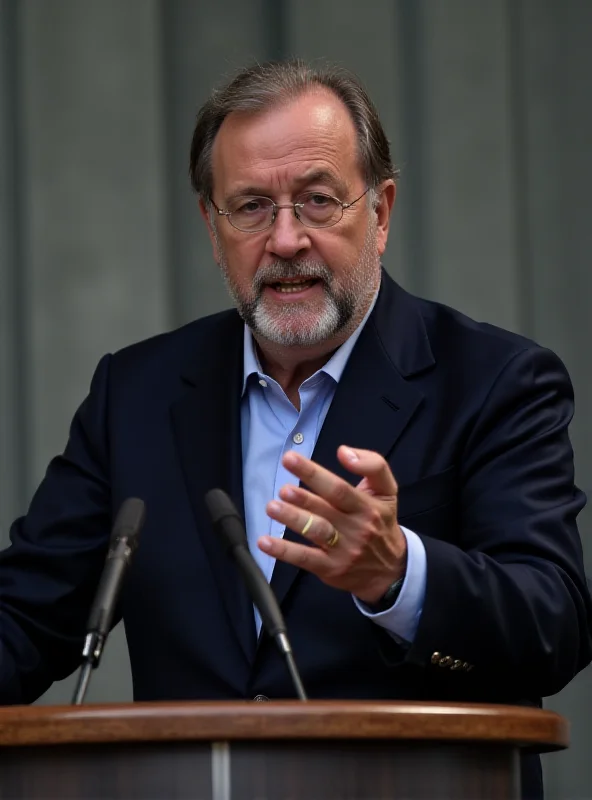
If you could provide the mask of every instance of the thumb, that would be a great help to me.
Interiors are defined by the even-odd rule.
[[[343,445],[338,448],[337,455],[341,464],[349,471],[363,478],[358,487],[362,490],[380,496],[396,496],[398,489],[397,483],[386,461],[380,454],[373,451],[349,447]]]

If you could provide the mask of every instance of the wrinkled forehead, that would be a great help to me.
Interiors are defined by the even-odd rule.
[[[327,90],[319,89],[278,104],[266,110],[255,112],[233,111],[224,121],[215,140],[212,153],[212,174],[214,187],[226,188],[229,183],[257,178],[279,186],[296,180],[303,174],[323,171],[335,174],[344,184],[351,185],[362,175],[357,133],[349,111],[339,98]]]

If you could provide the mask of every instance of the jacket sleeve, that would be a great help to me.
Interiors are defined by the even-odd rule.
[[[33,498],[28,513],[13,524],[10,533],[10,546],[0,554],[0,704],[31,703],[56,680],[66,677],[79,665],[87,618],[107,552],[111,519],[111,509],[108,467],[107,409],[109,356],[105,356],[97,367],[89,394],[74,416],[65,452],[51,462],[45,477]]]
[[[586,500],[574,484],[573,454],[567,431],[573,412],[572,386],[563,364],[552,352],[534,347],[514,355],[495,380],[465,443],[460,466],[460,528],[458,540],[453,542],[422,535],[427,557],[426,595],[417,634],[405,660],[425,667],[444,689],[447,685],[455,696],[480,697],[486,685],[488,697],[545,696],[559,692],[591,659],[591,606],[576,519]]]

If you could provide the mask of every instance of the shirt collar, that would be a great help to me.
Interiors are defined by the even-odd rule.
[[[377,291],[367,312],[360,324],[347,340],[336,350],[328,361],[319,371],[325,373],[338,383],[353,349],[367,321],[375,306],[378,295]],[[249,328],[245,323],[244,330],[243,361],[243,381],[241,397],[244,395],[249,377],[253,374],[264,375],[257,353],[253,336]]]

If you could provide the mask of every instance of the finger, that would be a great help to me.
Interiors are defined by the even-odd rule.
[[[257,542],[259,549],[276,559],[306,570],[320,577],[328,571],[331,565],[331,560],[327,553],[320,549],[273,537],[264,536],[259,538]]]
[[[306,484],[310,490],[324,499],[337,510],[347,514],[360,511],[366,507],[366,498],[347,482],[309,459],[293,451],[289,451],[282,458],[283,465],[293,474]]]
[[[275,500],[268,503],[266,510],[270,517],[310,540],[311,542],[320,546],[324,545],[333,535],[334,527],[330,522],[320,516],[308,512],[290,504]]]
[[[296,487],[288,483],[280,489],[279,494],[280,499],[285,502],[304,510],[307,514],[312,514],[323,518],[334,526],[341,530],[346,530],[349,517],[336,509],[324,499],[302,487]]]
[[[398,491],[398,485],[387,462],[378,452],[361,449],[356,449],[343,445],[338,448],[337,454],[340,462],[352,473],[362,476],[365,490],[369,490],[380,496],[395,496]]]

